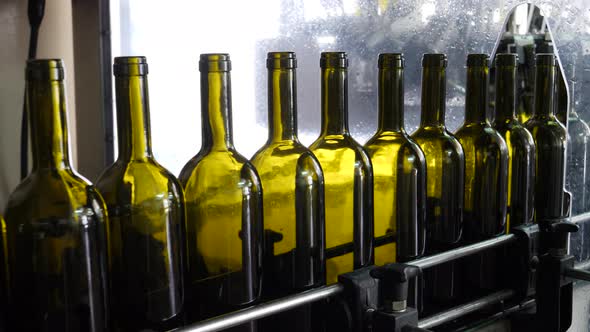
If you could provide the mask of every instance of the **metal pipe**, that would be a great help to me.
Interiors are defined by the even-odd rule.
[[[455,319],[473,312],[477,311],[493,304],[495,304],[510,298],[514,295],[514,290],[503,290],[489,295],[476,300],[439,313],[429,317],[419,320],[418,327],[428,329],[437,326]]]
[[[570,268],[568,268],[564,270],[563,274],[568,277],[580,280],[589,281],[590,281],[590,272],[575,268],[574,269]]]
[[[479,320],[458,328],[454,331],[457,332],[472,331],[475,329],[481,328],[483,324],[490,324],[494,322],[504,318],[514,313],[529,309],[533,307],[536,303],[534,299],[530,299],[521,303],[503,310]]]
[[[211,332],[225,329],[240,325],[249,321],[259,319],[309,303],[319,300],[334,296],[343,292],[344,288],[341,284],[333,284],[335,285],[326,286],[296,294],[279,299],[260,304],[253,307],[240,310],[202,321],[182,328],[176,329],[170,332]]]
[[[588,212],[574,216],[570,218],[570,222],[578,224],[580,223],[584,223],[590,220],[590,212]]]
[[[423,269],[431,267],[477,253],[487,249],[507,244],[516,240],[516,236],[513,234],[508,234],[480,242],[470,245],[458,248],[438,254],[408,262],[405,264],[418,266]]]
[[[585,261],[577,263],[574,266],[575,269],[582,270],[588,270],[590,267],[590,260],[586,261]]]

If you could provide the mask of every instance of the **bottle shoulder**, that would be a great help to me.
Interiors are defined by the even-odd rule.
[[[246,177],[256,185],[259,184],[260,180],[256,169],[252,163],[233,149],[225,151],[210,151],[206,153],[200,153],[189,161],[181,173],[180,180],[187,194],[194,187],[220,186],[226,184],[239,182]]]
[[[567,131],[564,125],[555,119],[549,119],[533,117],[526,122],[525,126],[529,131],[536,141],[539,137],[550,137],[563,140],[564,144],[567,137]]]
[[[108,205],[124,202],[137,202],[154,199],[156,197],[165,197],[172,200],[179,201],[182,195],[182,188],[177,178],[171,173],[153,159],[140,161],[117,161],[104,171],[97,181],[96,186]]]
[[[48,217],[80,219],[78,217],[83,214],[95,214],[102,217],[106,214],[105,203],[99,192],[86,180],[70,170],[56,170],[44,169],[35,171],[19,184],[9,197],[5,212],[7,220],[17,215],[25,220]]]
[[[252,164],[257,168],[264,164],[273,162],[274,161],[278,161],[297,158],[305,153],[310,153],[310,150],[299,142],[291,141],[278,142],[268,143],[258,150],[251,159]]]

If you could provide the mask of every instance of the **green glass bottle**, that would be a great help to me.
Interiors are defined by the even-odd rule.
[[[496,77],[495,86],[496,90],[495,99],[495,114],[494,127],[506,142],[508,150],[508,184],[507,197],[508,201],[506,223],[506,232],[509,233],[511,227],[533,223],[534,202],[535,156],[535,147],[532,135],[517,118],[516,113],[517,101],[516,97],[517,81],[517,68],[518,62],[516,54],[497,54],[495,61],[495,73]]]
[[[420,126],[412,136],[424,153],[427,167],[426,185],[427,189],[426,217],[427,223],[426,254],[435,254],[456,247],[459,243],[462,231],[464,178],[464,166],[465,162],[463,150],[459,142],[446,128],[444,122],[445,118],[446,70],[447,60],[445,54],[425,54],[423,58],[421,120]],[[456,298],[457,292],[454,286],[455,270],[453,262],[425,270],[424,277],[426,285],[425,304],[425,311],[431,310],[436,303],[447,304]]]
[[[252,158],[252,162],[260,175],[263,191],[265,238],[265,247],[263,293],[265,299],[277,298],[325,284],[325,272],[324,189],[323,174],[319,163],[315,157],[297,138],[296,59],[295,52],[270,52],[265,63],[268,70],[268,114],[269,134],[267,142]],[[311,331],[310,306],[305,306],[292,312],[271,316],[262,322],[263,330],[272,331]]]
[[[554,54],[537,54],[535,64],[536,62],[534,113],[524,126],[531,132],[536,147],[535,174],[535,222],[551,223],[553,219],[560,218],[565,214],[564,201],[564,193],[567,134],[566,128],[558,121],[554,114],[554,97],[556,68]]]
[[[184,295],[181,276],[183,271],[181,250],[183,250],[185,213],[181,186],[177,179],[154,159],[151,147],[147,76],[148,66],[145,57],[117,57],[114,62],[115,88],[116,95],[119,153],[117,161],[103,172],[96,185],[107,205],[111,238],[110,256],[112,265],[111,278],[111,306],[115,331],[124,331],[148,329],[152,331],[168,331],[181,325]]]
[[[404,102],[403,75],[404,62],[403,55],[398,53],[380,54],[378,59],[379,73],[378,96],[379,106],[378,131],[364,146],[372,162],[374,182],[373,197],[375,202],[374,209],[375,265],[381,265],[393,262],[407,262],[423,254],[425,233],[426,189],[426,164],[423,152],[405,131],[403,118]]]
[[[487,54],[469,54],[467,60],[467,76],[465,114],[465,121],[463,125],[455,134],[463,149],[465,160],[465,171],[464,206],[463,215],[464,225],[461,243],[470,244],[503,234],[505,230],[507,204],[508,158],[508,148],[503,138],[489,123],[486,116],[488,101],[487,95],[489,70],[488,66],[489,58]],[[497,276],[496,251],[490,251],[468,257],[460,263],[464,269],[462,275],[462,282],[463,295],[468,296],[483,290],[493,290],[497,285]]]
[[[258,299],[260,291],[263,244],[263,207],[261,182],[253,165],[236,151],[233,144],[231,114],[231,85],[230,78],[231,62],[228,54],[201,54],[199,64],[201,75],[202,144],[200,152],[187,163],[181,172],[179,179],[184,187],[187,213],[187,290],[188,302],[187,311],[193,314],[192,321],[221,314],[251,303]],[[253,331],[256,323],[249,323],[235,329],[243,331]]]
[[[26,69],[26,106],[28,111],[32,138],[33,166],[31,173],[20,183],[10,197],[5,211],[6,225],[6,247],[8,287],[7,331],[36,331],[95,332],[108,330],[107,301],[108,229],[105,205],[100,195],[89,182],[75,172],[70,164],[64,86],[64,69],[61,60],[29,60]]]
[[[324,173],[325,191],[326,245],[326,256],[327,284],[337,283],[338,275],[371,264],[373,260],[373,206],[372,191],[373,183],[371,162],[364,149],[351,136],[348,129],[348,76],[347,72],[348,60],[345,52],[323,52],[321,56],[320,64],[321,70],[321,92],[322,128],[320,136],[310,147],[320,163]]]
[[[465,185],[463,218],[464,222],[463,235],[464,243],[478,242],[505,232],[505,227],[507,203],[507,185],[508,149],[504,140],[500,135],[489,123],[486,117],[489,68],[488,64],[489,58],[487,54],[469,54],[467,61],[467,84],[466,88],[465,121],[462,127],[458,129],[455,135],[463,148],[465,160]]]

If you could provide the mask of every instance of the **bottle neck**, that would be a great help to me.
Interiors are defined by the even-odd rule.
[[[551,65],[538,65],[536,69],[535,88],[534,116],[539,117],[554,117],[554,104],[555,82],[555,67]]]
[[[268,74],[268,98],[269,116],[268,120],[269,126],[269,141],[275,142],[289,140],[297,140],[297,129],[296,118],[297,114],[296,105],[296,78],[295,69],[287,68],[269,69]]]
[[[516,67],[512,66],[498,66],[496,69],[496,101],[495,103],[496,111],[495,119],[501,121],[506,120],[516,120]]]
[[[383,132],[384,131],[403,132],[404,120],[403,116],[404,102],[403,75],[403,68],[383,68],[379,70],[379,109],[378,130]]]
[[[486,122],[487,97],[488,85],[488,70],[487,66],[474,66],[467,68],[466,106],[465,123],[482,123]]]
[[[436,127],[445,128],[444,120],[445,122],[446,84],[446,77],[445,68],[432,66],[433,67],[423,67],[422,84],[422,91],[421,98],[422,102],[421,111],[421,127]]]
[[[203,147],[209,147],[215,150],[225,150],[233,148],[231,114],[231,86],[230,73],[227,71],[205,71],[201,73],[201,103],[202,125],[202,141]]]
[[[62,169],[71,168],[68,146],[68,137],[66,113],[66,104],[63,80],[29,80],[27,83],[27,106],[30,122],[32,142],[33,166],[33,170],[43,169],[41,168]]]
[[[138,75],[134,76],[122,76],[116,77],[115,82],[116,96],[119,155],[119,160],[143,160],[152,157],[150,131],[149,104],[147,77]]]
[[[321,92],[322,114],[322,135],[341,134],[348,134],[348,119],[347,90],[348,86],[347,81],[347,70],[344,68],[323,68],[321,76],[322,80]]]

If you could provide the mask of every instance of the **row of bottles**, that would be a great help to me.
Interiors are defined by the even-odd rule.
[[[555,57],[546,53],[537,56],[535,113],[524,126],[516,117],[516,54],[496,55],[496,114],[493,126],[486,118],[488,78],[488,55],[478,54],[467,56],[467,90],[465,123],[454,135],[445,128],[446,55],[425,53],[423,61],[421,127],[410,136],[404,129],[403,55],[382,53],[379,57],[379,124],[377,133],[363,147],[349,134],[347,100],[347,55],[342,52],[323,52],[320,59],[322,132],[308,150],[297,138],[296,75],[297,60],[293,52],[272,52],[267,57],[269,133],[267,142],[250,161],[235,150],[232,139],[230,61],[228,54],[204,54],[200,56],[202,135],[202,149],[185,165],[178,179],[156,162],[151,151],[147,76],[148,68],[145,57],[118,57],[114,63],[119,149],[119,159],[104,172],[93,186],[74,171],[69,160],[63,66],[60,60],[30,60],[27,65],[27,106],[32,130],[34,169],[12,194],[5,211],[6,227],[2,235],[2,293],[8,330],[35,331],[163,331],[256,303],[337,281],[340,274],[375,263],[402,262],[497,236],[520,224],[553,219],[562,215],[565,144],[565,129],[553,116]],[[465,279],[477,287],[485,287],[487,273],[496,260],[483,256],[471,261],[447,264],[425,271],[425,303],[445,303],[456,298],[458,281]],[[239,331],[320,330],[316,311],[309,307],[234,328]]]

